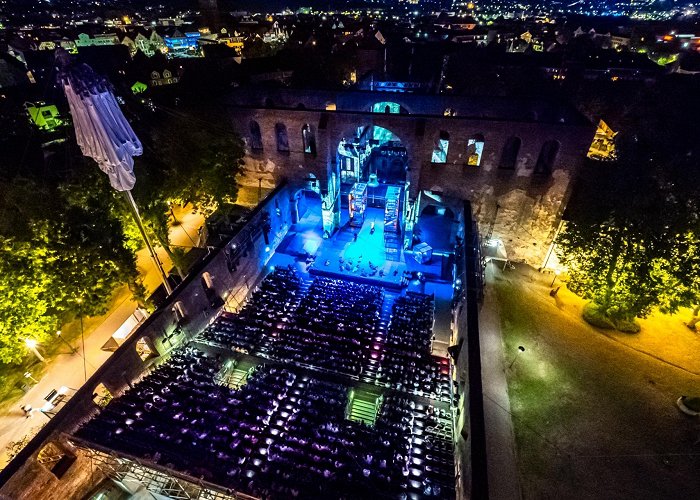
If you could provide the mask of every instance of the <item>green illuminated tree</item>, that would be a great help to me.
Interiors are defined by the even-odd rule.
[[[55,331],[64,322],[80,314],[93,315],[104,312],[108,298],[120,283],[129,283],[138,288],[134,253],[127,248],[120,219],[113,214],[113,200],[109,198],[99,203],[94,194],[100,191],[99,184],[77,186],[69,185],[61,190],[40,185],[29,180],[17,179],[0,184],[0,361],[8,364],[18,362],[27,354],[23,339],[30,338],[42,342],[55,341]],[[82,192],[82,196],[71,196],[73,191]]]
[[[583,173],[577,198],[585,201],[585,206],[573,210],[566,228],[558,238],[559,256],[569,268],[571,289],[591,301],[597,312],[614,323],[627,322],[646,315],[654,308],[673,313],[681,307],[697,304],[700,291],[700,251],[698,244],[700,233],[699,188],[697,181],[700,170],[700,153],[691,125],[700,110],[700,99],[664,81],[628,112],[625,123],[628,128],[621,133],[622,139],[619,143],[620,159],[603,170],[599,166],[591,167]]]

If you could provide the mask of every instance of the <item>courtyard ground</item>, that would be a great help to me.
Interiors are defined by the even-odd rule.
[[[486,291],[497,304],[504,350],[503,367],[507,378],[511,418],[514,428],[520,487],[524,499],[560,498],[571,499],[646,499],[695,498],[700,490],[700,421],[681,414],[674,404],[679,395],[700,393],[700,336],[683,326],[684,316],[657,316],[641,321],[642,329],[637,335],[598,330],[584,323],[579,313],[584,302],[562,287],[555,298],[549,295],[553,275],[543,275],[526,266],[504,271],[490,263],[487,267]]]

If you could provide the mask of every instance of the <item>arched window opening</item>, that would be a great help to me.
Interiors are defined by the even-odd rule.
[[[550,175],[554,169],[560,146],[559,142],[555,140],[549,140],[544,143],[542,147],[535,166],[534,173],[540,175]]]
[[[481,164],[483,151],[485,142],[483,134],[475,134],[474,136],[468,139],[467,146],[467,165],[470,166],[479,167]]]
[[[217,308],[225,304],[224,302],[215,289],[212,278],[209,272],[204,272],[201,279],[201,283],[210,306],[213,308]]]
[[[113,398],[113,396],[103,383],[99,383],[93,392],[92,399],[95,404],[100,407],[106,407]]]
[[[155,349],[152,345],[150,338],[145,336],[140,338],[137,342],[135,347],[138,355],[143,362],[148,359],[158,355]]]
[[[432,156],[431,163],[447,163],[447,158],[449,146],[449,133],[445,131],[441,131],[439,135],[438,141],[433,151]]]
[[[306,123],[302,128],[302,137],[303,141],[304,153],[309,154],[316,154],[316,143],[314,134],[310,125]]]
[[[261,131],[260,127],[257,121],[252,120],[249,127],[251,141],[250,146],[251,150],[258,150],[258,151],[263,149],[263,145]]]
[[[374,113],[395,114],[401,114],[401,107],[398,103],[392,102],[379,102],[372,105],[371,111]]]
[[[277,146],[277,152],[290,152],[287,130],[286,126],[282,123],[277,123],[275,126],[275,130]]]
[[[499,165],[499,169],[510,170],[515,170],[517,163],[519,151],[522,143],[520,138],[512,136],[507,139],[503,148]]]
[[[179,300],[173,304],[173,308],[171,309],[175,318],[175,322],[179,326],[184,325],[187,321],[187,314],[185,311],[185,305]]]

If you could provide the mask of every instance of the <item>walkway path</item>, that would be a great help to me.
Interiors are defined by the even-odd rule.
[[[19,405],[29,404],[38,410],[45,402],[44,397],[52,390],[64,386],[74,389],[80,388],[85,381],[85,370],[88,378],[108,359],[111,353],[100,349],[135,310],[137,306],[126,286],[116,292],[117,299],[111,309],[101,318],[85,318],[85,346],[84,351],[79,337],[72,345],[77,349],[77,353],[71,354],[66,346],[64,350],[65,354],[60,354],[50,361],[47,369],[42,377],[15,405],[11,406],[0,415],[0,468],[4,467],[8,460],[7,448],[10,443],[18,441],[29,434],[33,436],[49,419],[39,411],[34,412],[31,418],[25,418]],[[181,209],[174,212],[180,224],[172,227],[170,235],[173,246],[192,247],[192,240],[197,241],[198,231],[203,222],[203,216]],[[161,284],[161,280],[146,250],[137,251],[137,265],[147,291],[151,293]],[[172,268],[172,263],[163,249],[158,247],[157,253],[166,269]],[[82,362],[85,354],[85,366]]]
[[[521,496],[519,476],[516,455],[516,447],[505,370],[505,362],[498,301],[492,286],[493,282],[492,264],[488,264],[486,270],[486,287],[484,301],[479,314],[485,422],[486,422],[486,439],[488,466],[489,494],[490,500],[519,500]]]

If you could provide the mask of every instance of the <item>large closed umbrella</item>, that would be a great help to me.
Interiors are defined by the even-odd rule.
[[[139,213],[131,192],[136,180],[133,170],[134,162],[133,157],[143,154],[143,147],[130,125],[125,118],[112,92],[111,86],[106,79],[97,75],[87,64],[74,64],[65,50],[58,48],[56,57],[59,68],[59,80],[64,90],[73,119],[77,142],[85,156],[93,158],[98,164],[101,170],[108,175],[111,185],[114,189],[123,193],[133,211],[134,217],[168,294],[172,292],[165,273],[142,224]]]

